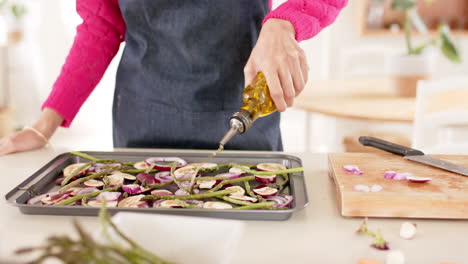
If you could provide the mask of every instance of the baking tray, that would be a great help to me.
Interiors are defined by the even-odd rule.
[[[52,192],[60,187],[54,181],[60,177],[63,169],[68,165],[81,162],[88,162],[89,160],[64,152],[53,159],[32,175],[9,192],[5,197],[8,203],[19,208],[23,214],[58,215],[97,216],[100,208],[79,206],[27,205],[26,201],[37,194]],[[185,208],[108,208],[109,212],[113,214],[122,211],[148,213],[182,215],[247,220],[288,220],[293,213],[307,207],[308,199],[303,172],[289,174],[289,183],[282,193],[291,194],[294,198],[291,208],[282,210],[238,210],[234,209],[224,210],[191,209]],[[302,163],[299,157],[277,153],[232,153],[226,152],[214,157],[210,162],[221,164],[232,162],[243,164],[255,164],[267,162],[282,164],[289,168],[301,167]],[[105,152],[83,151],[81,152],[103,159],[112,159],[124,162],[137,162],[153,156],[163,157],[178,156],[191,163],[201,162],[207,158],[207,153],[177,152],[129,152],[125,151]]]

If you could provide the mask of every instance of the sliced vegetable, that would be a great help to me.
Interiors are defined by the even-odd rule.
[[[187,162],[183,159],[179,157],[153,157],[145,160],[147,164],[147,165],[154,164],[156,169],[166,171],[170,171],[172,167],[171,165],[173,165],[170,163],[174,163],[178,164],[174,167],[177,169],[187,165]],[[165,163],[166,164],[161,164],[161,163]]]
[[[123,185],[122,188],[123,191],[131,195],[136,194],[141,192],[142,190],[141,186],[137,184],[132,184],[128,185]]]
[[[233,186],[225,188],[225,190],[235,190],[235,192],[234,192],[229,195],[239,195],[243,196],[245,194],[245,190],[242,187],[238,186]]]
[[[64,178],[65,178],[72,174],[72,172],[78,169],[86,164],[87,163],[74,163],[76,164],[72,164],[64,168],[63,172]],[[80,172],[75,176],[80,176],[85,174],[89,168],[91,166],[89,166],[85,168]]]
[[[189,192],[183,189],[179,189],[173,194],[177,196],[182,196],[189,195]]]
[[[371,192],[380,192],[383,188],[382,186],[378,184],[375,184],[371,186],[370,189]]]
[[[175,170],[174,172],[174,176],[178,179],[186,178],[190,178],[194,175],[198,173],[196,167],[188,166],[186,166]]]
[[[144,161],[139,161],[141,162],[137,162],[133,165],[135,169],[141,170],[145,170],[149,168],[149,164],[148,164]]]
[[[416,225],[416,224],[408,222],[404,222],[401,226],[400,231],[400,237],[404,238],[405,239],[412,239],[415,235],[417,230]]]
[[[87,170],[95,173],[99,173],[107,170],[110,168],[115,168],[120,167],[123,165],[119,163],[106,163],[108,164],[100,163],[96,163]]]
[[[284,165],[276,163],[259,163],[261,164],[257,164],[256,168],[259,170],[264,171],[275,171],[288,169]]]
[[[122,200],[118,203],[118,207],[128,207],[135,208],[144,206],[145,202],[147,206],[147,202],[139,200],[145,196],[146,195],[134,195],[136,196],[131,196],[126,198]]]
[[[160,202],[156,203],[157,201],[153,204],[153,207],[168,208],[183,208],[184,203],[180,200],[164,200],[162,201],[158,201]]]
[[[77,195],[77,193],[81,191],[83,188],[79,187],[73,187],[68,190],[72,192],[70,194],[73,196]]]
[[[121,194],[121,192],[103,192],[96,196],[96,200],[102,201],[100,200],[105,199],[107,201],[116,201],[120,198]]]
[[[102,201],[100,200],[91,200],[87,202],[87,205],[93,207],[102,207],[103,205]],[[117,207],[118,201],[109,201],[107,202],[106,203],[106,207]]]
[[[104,182],[103,182],[99,180],[92,179],[85,181],[83,184],[88,187],[93,187],[98,188],[104,186]]]
[[[169,171],[161,171],[163,172],[159,172],[155,173],[154,178],[157,184],[158,183],[163,183],[172,181],[172,178]]]
[[[294,196],[281,194],[281,195],[267,197],[266,200],[275,202],[274,208],[275,207],[287,207],[291,204],[294,199],[293,198],[293,197]]]
[[[242,169],[249,170],[249,167],[245,166],[238,166],[241,168],[235,167],[233,167],[229,169],[229,172],[232,173],[236,173],[240,175],[242,175],[246,173],[246,172]]]
[[[151,195],[173,195],[173,193],[167,190],[161,189],[157,190],[155,190],[151,191]]]
[[[407,176],[406,179],[411,182],[416,183],[424,183],[432,180],[432,178],[428,177],[421,177],[410,175],[411,176]]]
[[[140,173],[135,177],[144,185],[148,185],[157,183],[155,177],[147,173]]]
[[[111,187],[116,186],[123,185],[124,181],[124,176],[121,174],[112,174],[106,177],[109,183],[110,188]]]
[[[27,202],[27,204],[31,205],[39,203],[42,200],[50,196],[50,193],[46,193],[46,194],[39,195],[29,199]]]
[[[358,184],[353,187],[353,188],[355,191],[364,192],[370,192],[370,190],[369,186],[361,184]]]
[[[346,172],[352,174],[356,175],[360,175],[364,174],[364,172],[360,170],[358,166],[356,165],[344,165],[343,168]]]
[[[237,200],[244,201],[252,202],[254,203],[258,201],[257,199],[249,196],[241,195],[231,195],[233,194],[229,195],[229,197]]]
[[[255,180],[262,183],[274,183],[276,180],[276,175],[253,175],[255,176]]]
[[[69,197],[71,197],[71,192],[73,191],[68,191],[63,193],[52,192],[54,193],[49,193],[49,195],[42,199],[41,200],[42,203],[45,204],[49,205],[53,205],[68,198]]]
[[[226,173],[221,173],[216,175],[215,177],[227,177],[229,179],[235,179],[240,177],[242,175],[239,173],[228,172]]]
[[[98,189],[93,187],[88,187],[90,188],[83,188],[79,191],[76,194],[76,196],[88,193],[90,193],[99,191]]]
[[[197,183],[200,189],[209,189],[213,188],[216,183],[220,181],[213,180],[211,181],[197,181]]]
[[[185,200],[186,203],[192,205],[194,205],[200,208],[203,208],[204,202],[205,201],[195,200]]]
[[[137,179],[137,177],[131,174],[119,172],[114,173],[112,174],[117,174],[121,175],[124,179],[132,181]]]
[[[406,180],[408,176],[412,176],[412,174],[410,173],[405,172],[403,173],[396,173],[396,174],[393,178],[393,180],[402,181],[402,180]]]
[[[210,202],[205,202],[203,206],[204,209],[231,209],[233,208],[232,205],[226,203],[220,202],[216,202],[208,201]]]
[[[265,185],[260,185],[256,187],[253,190],[254,193],[263,197],[267,197],[276,195],[278,193],[278,189],[269,187]]]
[[[394,171],[386,171],[384,174],[384,178],[389,179],[393,179],[396,175],[397,173]]]

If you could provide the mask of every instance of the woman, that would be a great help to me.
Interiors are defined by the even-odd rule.
[[[110,62],[117,52],[122,41],[126,43],[118,70],[113,109],[114,147],[184,148],[213,149],[227,130],[229,116],[240,107],[242,90],[260,70],[265,74],[274,103],[280,112],[292,105],[295,97],[299,95],[307,81],[308,69],[305,56],[297,42],[313,37],[324,27],[332,23],[348,0],[290,0],[269,13],[271,3],[267,0],[199,0],[193,1],[151,0],[77,0],[77,10],[84,22],[77,28],[77,35],[61,73],[44,105],[39,119],[34,125],[0,140],[0,154],[31,150],[43,147],[59,125],[68,127],[82,105],[99,81]],[[225,148],[229,149],[282,150],[281,136],[279,127],[280,113],[258,119],[251,129],[241,136],[234,137]]]

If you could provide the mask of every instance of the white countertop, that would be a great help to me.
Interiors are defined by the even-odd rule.
[[[322,264],[335,263],[355,263],[360,258],[375,258],[383,263],[388,252],[375,250],[369,246],[372,240],[369,236],[358,236],[354,232],[362,222],[362,218],[344,218],[339,213],[335,196],[334,184],[327,174],[327,156],[323,154],[292,154],[301,157],[304,167],[309,199],[308,208],[294,214],[288,221],[245,221],[245,232],[233,263],[266,263],[270,264],[281,263],[318,263]],[[380,229],[384,237],[390,244],[391,249],[400,250],[405,254],[407,264],[423,264],[447,262],[462,264],[468,263],[468,220],[428,220],[412,219],[408,221],[417,223],[418,233],[412,241],[399,238],[400,225],[409,219],[381,219],[373,218],[369,220],[370,230]],[[69,234],[74,233],[71,223],[72,216],[61,216],[24,215],[16,208],[3,201],[0,205],[0,262],[19,260],[12,252],[20,247],[42,244],[49,235],[56,234]],[[47,148],[38,151],[16,154],[0,158],[2,184],[0,186],[1,197],[57,155],[68,150]],[[88,228],[97,227],[98,222],[96,217],[75,217]]]

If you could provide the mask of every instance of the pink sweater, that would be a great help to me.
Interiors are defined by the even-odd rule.
[[[105,71],[118,50],[121,42],[124,41],[125,25],[117,0],[77,0],[77,11],[84,21],[77,29],[77,33],[72,48],[47,100],[43,104],[42,108],[51,108],[60,114],[64,119],[62,126],[69,127],[80,108],[101,79]],[[265,16],[264,22],[270,18],[277,18],[289,20],[295,27],[297,42],[311,38],[333,22],[341,9],[345,6],[348,0],[289,0]]]

